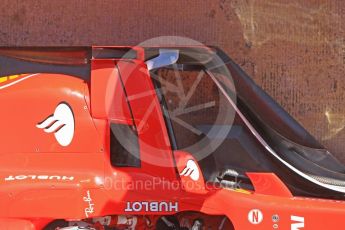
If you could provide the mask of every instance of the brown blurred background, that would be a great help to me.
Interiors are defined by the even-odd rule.
[[[185,36],[206,44],[219,46],[223,49],[252,76],[255,81],[261,86],[320,141],[345,163],[345,83],[344,79],[345,61],[345,1],[339,0],[243,0],[173,1],[147,0],[143,1],[79,0],[1,0],[0,27],[0,45],[4,46],[111,45],[133,45],[153,37],[165,35]]]

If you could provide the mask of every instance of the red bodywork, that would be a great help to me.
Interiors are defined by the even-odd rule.
[[[96,217],[124,215],[147,216],[154,220],[163,215],[171,215],[194,211],[201,215],[216,216],[226,216],[236,230],[261,229],[339,229],[345,214],[345,203],[341,201],[294,197],[276,175],[268,173],[248,173],[256,191],[249,191],[238,189],[224,189],[211,184],[206,184],[201,175],[196,181],[180,175],[189,160],[194,160],[193,156],[186,152],[172,150],[166,126],[152,80],[143,58],[142,50],[137,47],[138,53],[137,58],[132,60],[112,59],[92,59],[91,64],[91,79],[89,83],[71,76],[51,73],[23,74],[19,76],[9,77],[0,83],[0,102],[1,106],[0,125],[2,134],[0,140],[0,229],[42,229],[49,223],[57,219],[80,220]],[[113,123],[135,125],[137,129],[140,149],[141,167],[115,167],[110,164],[109,147],[109,122]],[[53,114],[57,106],[62,103],[67,103],[73,111],[74,119],[74,134],[69,146],[63,146],[58,143],[53,133],[48,133],[36,126]],[[211,220],[215,223],[213,229],[217,229],[222,218]],[[163,166],[147,163],[158,160],[164,162]],[[131,186],[137,182],[149,183],[142,186]],[[137,229],[149,229],[148,225],[144,227],[138,224]],[[223,229],[232,229],[231,224],[227,223]],[[279,215],[279,221],[272,220],[273,215]],[[130,112],[127,106],[127,100],[130,106]]]

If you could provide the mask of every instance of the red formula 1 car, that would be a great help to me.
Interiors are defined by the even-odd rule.
[[[0,229],[151,229],[216,230],[283,229],[294,230],[345,229],[345,166],[335,158],[263,91],[229,58],[217,48],[196,47],[84,47],[62,48],[0,48]]]

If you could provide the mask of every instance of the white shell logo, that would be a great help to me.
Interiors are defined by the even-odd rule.
[[[263,213],[258,209],[253,209],[249,211],[248,216],[248,221],[252,224],[257,225],[255,224],[260,224],[262,222],[263,218]]]
[[[54,133],[54,135],[58,143],[62,146],[68,146],[72,141],[74,134],[74,128],[75,128],[73,111],[67,103],[60,103],[56,108],[53,114],[49,116],[43,121],[37,124],[36,127],[42,129],[47,133]]]
[[[194,160],[188,160],[188,161],[185,168],[184,168],[180,174],[182,176],[189,176],[192,180],[196,181],[198,180],[200,175],[198,167]]]

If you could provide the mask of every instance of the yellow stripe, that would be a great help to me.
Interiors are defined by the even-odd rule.
[[[11,80],[16,78],[20,76],[21,75],[12,75],[10,76],[9,77],[10,81]]]
[[[6,81],[7,81],[7,77],[0,77],[0,83],[2,83]]]
[[[251,192],[247,190],[241,189],[235,189],[236,192],[238,192],[246,194],[251,194]]]

